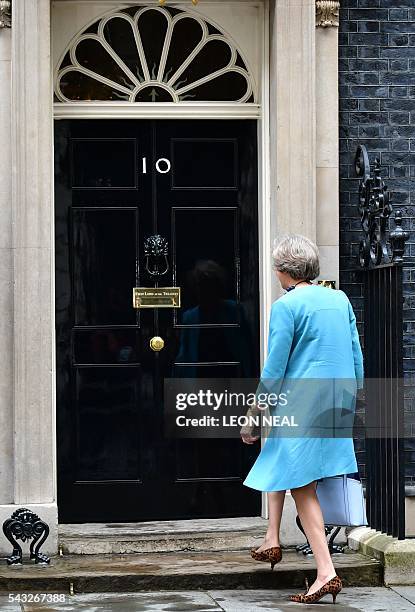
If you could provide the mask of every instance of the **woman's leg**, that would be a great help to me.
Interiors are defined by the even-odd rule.
[[[269,521],[267,530],[263,544],[255,551],[259,552],[270,547],[280,546],[280,526],[286,491],[276,491],[272,492],[268,492],[268,507]]]
[[[296,504],[297,511],[308,540],[312,549],[317,566],[317,576],[316,580],[310,587],[308,593],[310,595],[319,589],[326,582],[336,575],[328,547],[325,531],[323,518],[320,506],[316,492],[316,483],[315,481],[305,486],[290,490]]]

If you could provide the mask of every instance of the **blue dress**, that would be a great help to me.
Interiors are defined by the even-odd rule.
[[[338,383],[344,395],[344,381],[352,382],[352,389],[345,404],[354,412],[357,389],[363,387],[363,358],[353,309],[347,296],[342,290],[336,290],[320,285],[308,285],[291,290],[273,303],[270,317],[268,355],[261,374],[261,384],[269,391],[277,391],[269,388],[269,381],[280,381],[277,393],[288,389],[290,381],[306,382],[308,386],[297,394],[297,401],[289,402],[285,410],[288,414],[299,409],[302,417],[308,415],[312,421],[322,406],[321,398],[327,395],[324,386]],[[280,434],[281,428],[271,428],[271,435],[267,438],[257,459],[242,484],[261,491],[279,491],[303,486],[317,479],[358,471],[352,436],[340,437],[302,435],[298,436]],[[310,387],[310,379],[318,379]],[[277,412],[270,408],[272,414]]]

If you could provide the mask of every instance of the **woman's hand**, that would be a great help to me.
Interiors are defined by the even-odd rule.
[[[252,444],[258,440],[260,436],[253,436],[252,433],[252,429],[254,428],[246,428],[242,427],[240,434],[241,432],[242,441],[246,444]],[[250,433],[243,433],[242,430],[243,430],[246,429],[250,430]]]
[[[240,433],[242,440],[245,444],[252,444],[259,439],[260,436],[256,435],[252,435],[254,430],[254,425],[245,425],[241,427]],[[256,407],[249,409],[246,416],[249,417],[259,413]]]

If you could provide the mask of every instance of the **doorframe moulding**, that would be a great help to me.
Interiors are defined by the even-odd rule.
[[[134,104],[127,102],[116,103],[112,102],[75,102],[71,103],[54,103],[54,119],[61,119],[171,119],[193,119],[197,118],[204,119],[256,119],[261,117],[261,105],[249,103],[190,103],[186,102],[174,103],[159,103],[155,102]]]

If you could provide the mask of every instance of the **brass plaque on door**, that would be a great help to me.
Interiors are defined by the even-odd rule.
[[[181,287],[170,287],[150,288],[140,287],[138,288],[134,288],[133,293],[133,304],[135,309],[148,308],[180,308],[181,304]]]

